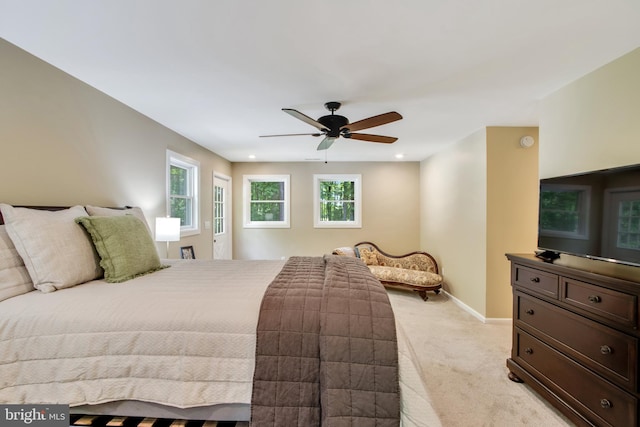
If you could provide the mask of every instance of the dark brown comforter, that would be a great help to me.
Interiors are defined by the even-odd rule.
[[[386,292],[380,283],[359,259],[328,255],[323,257],[292,257],[267,290],[263,298],[258,324],[256,358],[252,402],[252,427],[270,426],[399,426],[399,411],[398,358],[394,316]]]

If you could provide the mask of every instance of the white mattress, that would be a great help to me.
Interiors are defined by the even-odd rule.
[[[169,268],[119,284],[95,281],[47,294],[35,291],[0,302],[0,403],[58,403],[76,406],[130,400],[178,408],[194,408],[207,406],[250,403],[255,350],[255,333],[260,303],[264,290],[281,269],[285,261],[248,261],[172,260]],[[411,347],[400,328],[398,332],[403,426],[439,426],[413,359]]]

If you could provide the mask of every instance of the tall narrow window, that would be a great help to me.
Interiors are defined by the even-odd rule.
[[[361,186],[361,175],[357,174],[335,175],[326,175],[314,175],[314,227],[319,228],[361,228],[362,224],[361,215],[362,217]]]
[[[180,218],[181,222],[181,231],[183,235],[195,234],[199,233],[198,185],[199,179],[199,162],[169,150],[167,152],[167,165],[168,211],[170,216]]]
[[[243,181],[244,203],[244,228],[290,228],[289,213],[289,175],[243,175]]]

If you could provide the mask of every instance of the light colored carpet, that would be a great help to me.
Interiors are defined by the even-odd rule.
[[[427,388],[435,409],[444,427],[501,427],[534,426],[556,427],[574,426],[569,421],[527,386],[510,381],[505,363],[511,352],[511,324],[485,324],[460,308],[446,295],[429,293],[429,300],[425,302],[412,292],[389,290],[389,295],[397,320],[402,326],[419,358]]]

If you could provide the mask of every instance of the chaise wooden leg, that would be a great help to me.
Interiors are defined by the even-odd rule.
[[[417,291],[417,292],[421,298],[425,301],[429,300],[425,290],[419,290],[421,291]]]

